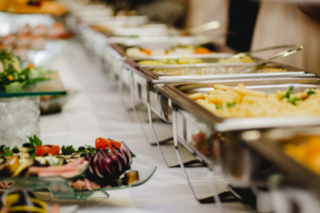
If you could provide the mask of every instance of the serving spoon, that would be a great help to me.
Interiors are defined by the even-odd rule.
[[[235,73],[245,73],[250,72],[250,68],[258,66],[269,62],[274,59],[288,56],[298,52],[303,49],[303,46],[300,46],[294,49],[291,49],[277,54],[267,59],[263,59],[256,62],[255,64],[246,66],[245,67],[241,69],[236,71]]]

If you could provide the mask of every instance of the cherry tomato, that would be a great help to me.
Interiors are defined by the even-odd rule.
[[[49,154],[56,155],[54,154],[59,154],[60,148],[58,145],[43,145],[41,146],[36,146],[35,150],[36,156],[42,156],[46,154],[49,155]]]
[[[118,149],[120,149],[122,144],[121,143],[110,139],[107,139],[100,137],[96,139],[95,143],[96,149],[102,148],[100,149],[105,149],[106,146],[110,148],[112,150],[113,150],[115,146]]]

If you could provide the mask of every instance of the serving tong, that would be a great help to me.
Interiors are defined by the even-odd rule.
[[[251,55],[253,53],[263,52],[264,51],[276,49],[288,48],[292,48],[297,46],[295,45],[279,45],[281,46],[276,46],[264,48],[259,49],[246,52],[241,52],[236,54],[230,57],[233,58],[240,58],[246,55]]]
[[[267,59],[263,59],[256,62],[255,64],[246,66],[245,67],[241,69],[236,71],[235,73],[244,73],[251,72],[250,68],[256,67],[257,66],[262,65],[271,61],[275,59],[288,56],[298,52],[303,49],[303,46],[300,46],[294,49],[287,50],[277,54]],[[255,70],[254,72],[256,72]]]

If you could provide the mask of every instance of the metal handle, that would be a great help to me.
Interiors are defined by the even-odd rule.
[[[199,26],[191,28],[190,28],[186,31],[189,32],[189,33],[194,35],[197,34],[203,33],[211,30],[216,29],[220,27],[220,25],[219,21],[213,21],[209,22]]]
[[[239,58],[245,55],[249,55],[253,53],[261,52],[269,50],[277,49],[288,48],[292,48],[296,46],[297,45],[279,45],[281,46],[276,46],[264,48],[251,51],[245,52],[241,52],[236,54],[230,57],[235,58]]]
[[[282,52],[275,55],[270,58],[257,61],[254,65],[245,66],[245,67],[235,72],[238,73],[245,73],[250,72],[250,68],[258,66],[264,64],[273,60],[274,59],[288,56],[298,52],[299,51],[303,49],[303,46],[300,46],[300,47]]]

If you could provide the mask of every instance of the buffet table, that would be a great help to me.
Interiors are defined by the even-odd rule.
[[[181,168],[167,168],[157,147],[148,144],[133,114],[127,111],[123,105],[117,90],[117,82],[108,78],[102,71],[102,64],[94,59],[79,43],[74,42],[69,45],[65,52],[54,59],[51,64],[51,70],[58,70],[61,78],[66,88],[79,89],[80,93],[71,101],[65,105],[61,113],[43,116],[40,121],[41,137],[44,142],[49,144],[68,145],[93,144],[96,137],[105,137],[125,141],[138,158],[134,158],[134,163],[156,166],[157,170],[152,178],[147,182],[139,187],[109,192],[110,198],[98,193],[84,201],[62,201],[62,205],[79,204],[78,212],[151,212],[211,212],[215,210],[215,204],[199,204],[194,198],[188,186]],[[206,186],[208,182],[208,168],[202,168],[189,168],[191,174],[196,175],[199,186],[203,185],[202,192],[203,196],[208,196],[212,194],[211,189]],[[227,213],[248,212],[241,203],[233,202],[234,203],[223,204]],[[216,177],[219,192],[225,191],[226,181],[221,177]],[[46,197],[46,200],[55,201],[53,197]]]

